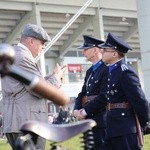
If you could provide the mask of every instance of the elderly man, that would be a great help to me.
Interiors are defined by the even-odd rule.
[[[3,108],[4,122],[3,131],[7,137],[8,141],[11,146],[13,150],[15,150],[15,142],[18,136],[20,135],[19,130],[20,126],[24,121],[31,120],[35,120],[44,122],[48,122],[47,107],[47,103],[45,99],[43,99],[37,95],[36,95],[29,91],[27,87],[22,83],[10,77],[4,77],[2,80],[2,84],[3,104]],[[24,28],[21,35],[20,43],[14,46],[15,52],[16,52],[16,56],[15,65],[23,70],[34,74],[40,77],[42,77],[41,71],[40,70],[34,59],[45,47],[45,42],[49,41],[49,37],[46,31],[40,26],[32,24],[27,24]],[[56,87],[60,87],[61,83],[61,79],[65,68],[61,69],[62,68],[58,65],[57,65],[54,71],[53,75],[49,75],[45,77],[45,79]],[[37,141],[36,148],[37,149],[45,150],[45,140],[40,137],[39,137]]]
[[[103,41],[94,38],[86,35],[84,37],[84,42],[80,49],[83,49],[83,52],[82,52],[85,58],[92,63],[92,66],[87,70],[83,86],[81,92],[79,93],[75,103],[74,110],[74,115],[78,120],[82,119],[82,115],[81,117],[80,112],[86,105],[90,105],[92,101],[93,105],[97,105],[97,102],[94,101],[96,98],[98,102],[98,96],[100,92],[104,92],[104,86],[107,79],[107,66],[103,63],[102,59],[102,55],[101,51],[98,47],[98,45],[103,43]],[[102,108],[104,109],[100,109],[90,114],[87,114],[86,119],[92,119],[96,121],[97,125],[97,126],[92,129],[94,138],[94,150],[100,150],[100,148],[102,145],[103,144],[106,130],[106,114],[105,107]],[[90,107],[88,109],[88,111],[92,111],[92,109],[94,108]]]

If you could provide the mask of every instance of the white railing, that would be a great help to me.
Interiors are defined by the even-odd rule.
[[[44,50],[44,51],[41,52],[35,59],[35,61],[38,61],[41,56],[42,55],[46,53],[50,48],[59,38],[72,24],[83,12],[92,2],[94,0],[88,0],[79,10],[67,23],[56,35],[53,39],[49,42]]]

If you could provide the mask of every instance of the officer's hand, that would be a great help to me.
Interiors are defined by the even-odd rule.
[[[74,110],[74,116],[79,120],[83,120],[85,117],[81,114],[80,110]]]

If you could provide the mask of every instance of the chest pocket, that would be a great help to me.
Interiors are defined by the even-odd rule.
[[[45,121],[43,122],[47,121],[47,115],[46,106],[45,105],[41,106],[32,105],[31,107],[30,105],[30,116],[31,120],[35,120],[39,121],[37,120],[43,121]]]

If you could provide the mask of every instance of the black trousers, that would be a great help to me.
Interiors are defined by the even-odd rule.
[[[16,150],[16,148],[15,143],[18,137],[22,135],[21,133],[7,133],[5,134],[8,141],[8,142],[12,148],[12,150]],[[39,136],[38,137],[37,144],[35,145],[36,149],[37,150],[45,150],[45,146],[46,140],[43,138]]]
[[[139,145],[138,141],[137,134],[130,134],[126,135],[117,137],[109,138],[104,141],[104,145],[102,146],[101,150],[140,150],[143,148]]]

